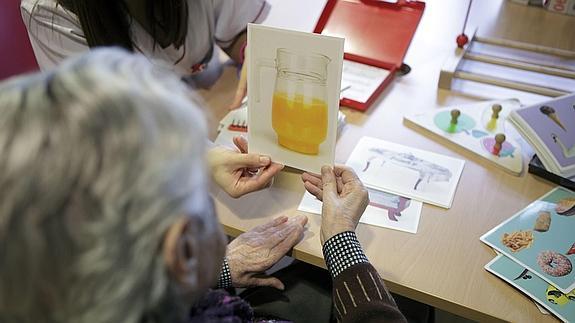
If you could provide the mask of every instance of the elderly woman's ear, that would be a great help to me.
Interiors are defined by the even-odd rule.
[[[181,287],[197,293],[201,290],[206,290],[210,287],[216,285],[217,280],[222,264],[224,258],[226,245],[224,235],[218,232],[222,239],[216,239],[215,246],[207,246],[203,238],[203,225],[202,220],[195,217],[186,216],[179,218],[167,231],[163,243],[162,251],[167,271],[175,282]]]

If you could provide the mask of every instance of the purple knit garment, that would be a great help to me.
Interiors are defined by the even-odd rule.
[[[254,313],[249,304],[239,297],[231,295],[224,290],[209,290],[201,300],[191,308],[188,323],[213,323],[217,322],[228,323],[256,322],[261,323],[280,323],[289,321],[284,321],[259,319],[254,322]]]
[[[200,301],[193,306],[190,312],[190,316],[189,323],[214,322],[232,323],[253,322],[253,311],[249,305],[239,297],[232,296],[223,290],[209,290],[206,294]]]

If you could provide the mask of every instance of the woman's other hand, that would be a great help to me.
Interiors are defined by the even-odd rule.
[[[208,162],[212,177],[217,184],[232,197],[237,198],[246,194],[252,192],[262,189],[270,185],[275,175],[279,173],[284,167],[284,165],[272,162],[269,156],[247,153],[248,143],[246,139],[241,136],[234,137],[235,150],[220,146],[212,148],[208,151]]]
[[[302,215],[297,217],[289,218],[285,216],[281,216],[265,224],[256,227],[251,230],[240,235],[228,245],[226,258],[230,269],[232,284],[235,287],[269,286],[282,290],[284,289],[284,285],[278,278],[267,276],[264,272],[275,264],[283,257],[300,241],[303,236],[304,229],[308,219]]]

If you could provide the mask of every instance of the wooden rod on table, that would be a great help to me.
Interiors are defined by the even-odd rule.
[[[490,56],[506,60],[510,60],[510,61],[529,64],[541,66],[564,71],[568,71],[575,72],[575,68],[571,68],[570,66],[566,65],[555,64],[547,62],[536,62],[532,60],[527,59],[523,59],[515,57],[501,57],[497,56],[489,55]],[[473,53],[477,55],[483,55],[481,54]]]
[[[542,46],[519,42],[510,40],[475,36],[474,41],[482,43],[507,47],[519,49],[536,52],[560,56],[567,58],[575,58],[575,52],[567,50],[560,49]]]
[[[550,97],[557,97],[568,94],[568,93],[560,90],[549,88],[532,85],[503,79],[479,74],[475,74],[467,72],[462,71],[458,71],[454,73],[454,78],[488,84],[503,87],[514,89],[522,91],[534,93]]]
[[[551,75],[574,79],[575,79],[575,71],[561,69],[548,67],[519,61],[515,61],[510,59],[506,59],[498,57],[467,52],[462,56],[466,59],[492,64],[524,70]]]

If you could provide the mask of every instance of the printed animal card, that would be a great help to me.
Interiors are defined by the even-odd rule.
[[[344,39],[316,34],[299,32],[251,24],[248,27],[248,86],[249,90],[248,103],[248,136],[250,152],[270,155],[274,161],[302,170],[319,173],[322,165],[333,165],[335,157],[335,149],[343,58]]]
[[[447,208],[451,207],[456,188],[464,166],[464,161],[446,156],[397,144],[369,137],[363,137],[359,142],[350,156],[346,164],[354,169],[365,185],[380,190]]]
[[[546,309],[565,322],[575,322],[575,290],[572,290],[568,293],[564,293],[512,260],[502,255],[499,255],[486,265],[485,269],[507,282],[531,298]]]
[[[575,193],[562,187],[557,187],[484,235],[479,239],[554,286],[564,293],[568,293],[575,288],[575,272],[572,267],[575,260]]]
[[[407,232],[415,234],[417,231],[422,207],[422,203],[408,198],[368,188],[370,202],[360,220],[361,223]],[[321,214],[322,208],[322,202],[314,196],[306,191],[298,208],[298,210],[315,214]]]

